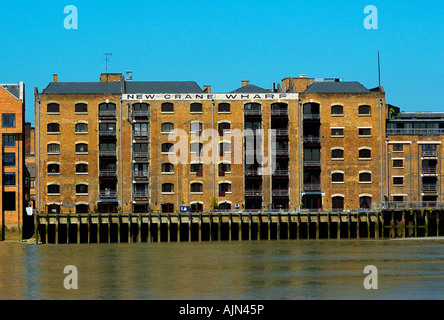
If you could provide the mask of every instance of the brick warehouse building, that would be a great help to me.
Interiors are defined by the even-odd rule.
[[[2,190],[2,197],[0,203],[0,224],[5,228],[18,230],[22,230],[25,209],[24,194],[25,187],[24,184],[25,161],[24,144],[25,105],[24,84],[22,82],[18,84],[0,84],[1,135],[2,139],[1,152],[2,161],[1,166],[1,170],[2,174],[0,175]],[[5,234],[4,229],[2,235],[4,240]]]
[[[401,200],[390,197],[392,185],[383,184],[390,172],[385,159],[389,144],[386,139],[386,125],[392,125],[383,87],[368,90],[358,82],[343,82],[338,79],[287,78],[271,89],[263,89],[244,81],[239,89],[229,93],[213,93],[210,86],[199,87],[195,82],[178,81],[164,82],[125,81],[122,74],[102,74],[98,83],[66,83],[57,81],[57,77],[40,93],[35,89],[36,134],[37,211],[53,213],[116,212],[178,211],[180,206],[190,206],[193,211],[211,210],[213,197],[220,209],[238,209],[252,210],[271,209],[294,210],[300,206],[306,209],[344,210],[361,208],[365,209],[386,200]]]

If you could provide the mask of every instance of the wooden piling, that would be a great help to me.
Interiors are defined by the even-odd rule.
[[[222,217],[221,213],[218,213],[218,221],[219,219],[218,224],[218,241],[221,241],[221,231],[222,221]]]
[[[439,237],[439,211],[436,211],[436,236]]]
[[[290,232],[291,218],[291,214],[289,213],[287,213],[287,232],[286,230],[287,234],[287,240],[290,240]]]
[[[132,242],[131,235],[132,219],[131,213],[129,213],[128,216],[128,221],[127,225],[128,229],[127,238],[128,243],[131,243]]]
[[[242,222],[243,224],[242,217],[242,213],[239,213],[239,217],[237,218],[239,218],[238,229],[238,241],[242,241]]]
[[[151,243],[152,241],[151,229],[152,219],[152,215],[150,212],[148,215],[148,219],[147,223],[148,227],[147,232],[147,239],[148,243]]]
[[[331,237],[331,229],[330,231],[331,223],[331,216],[330,212],[327,212],[327,238],[330,239]]]
[[[66,217],[66,222],[67,220],[66,227],[66,244],[70,244],[69,243],[70,235],[69,237],[70,231],[69,233],[70,227],[70,213],[68,213]]]
[[[99,212],[97,218],[98,219],[97,228],[97,243],[100,243],[100,232],[102,227],[101,226],[101,215]]]
[[[371,237],[371,227],[370,212],[367,212],[367,238],[370,239]]]
[[[348,237],[350,240],[351,236],[351,217],[350,212],[347,212],[347,223]]]
[[[209,240],[211,243],[212,239],[212,227],[213,223],[212,218],[212,214],[210,211],[209,216]]]
[[[267,238],[269,241],[271,238],[271,213],[268,213],[267,218],[268,216],[267,232],[268,233]]]
[[[229,241],[233,240],[232,239],[232,215],[230,211],[229,216]]]
[[[310,228],[311,218],[311,214],[309,211],[307,214],[307,239],[310,239]]]
[[[87,232],[88,232],[87,236],[88,240],[88,244],[92,243],[91,242],[91,214],[88,214],[87,219]]]
[[[338,240],[341,239],[341,225],[342,221],[341,216],[341,212],[338,211],[337,214],[337,238]]]
[[[253,214],[249,213],[249,232],[248,230],[249,241],[253,240],[252,239],[252,215]]]
[[[199,242],[203,241],[202,240],[202,213],[199,213],[198,229],[198,234]]]
[[[416,238],[417,236],[417,229],[418,231],[417,226],[417,211],[415,211],[414,214],[414,232]]]
[[[55,240],[55,244],[59,244],[59,238],[58,240],[59,233],[58,228],[59,230],[59,223],[60,221],[59,214],[56,214],[56,218],[55,235],[56,236]]]
[[[49,236],[50,222],[50,218],[48,214],[46,214],[46,236],[45,234],[46,240],[46,244],[49,244]],[[40,220],[37,219],[36,223],[36,227],[38,225],[38,221]],[[36,231],[37,233],[35,234],[38,234],[38,230]],[[36,216],[38,219],[37,215],[36,213]]]
[[[320,216],[319,212],[317,212],[316,217],[316,239],[319,239],[320,237],[320,232],[319,228],[320,226]]]
[[[300,237],[300,229],[301,221],[300,214],[298,211],[297,216],[297,227],[296,225],[297,229],[296,231],[297,235],[297,238],[299,241]]]
[[[402,221],[401,225],[402,229],[402,237],[405,238],[406,236],[406,224],[405,213],[405,209],[402,213]]]
[[[257,239],[259,240],[263,240],[261,235],[262,223],[262,216],[260,212],[258,214],[258,219],[257,226],[258,224],[257,233]]]
[[[157,217],[158,218],[157,223],[157,242],[161,242],[161,214],[159,213]]]
[[[428,227],[429,223],[427,222],[429,222],[428,211],[426,211],[425,214],[425,237],[428,237]]]
[[[81,216],[79,213],[77,216],[77,234],[76,241],[77,239],[77,244],[80,244],[81,242],[80,235],[81,235],[80,231],[81,227]]]
[[[360,214],[359,210],[356,214],[357,219],[356,230],[356,235],[357,239],[360,239]]]
[[[280,240],[281,238],[281,214],[279,211],[278,215],[277,228],[277,240]]]

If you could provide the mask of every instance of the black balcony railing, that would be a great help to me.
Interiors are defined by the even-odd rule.
[[[307,183],[309,184],[304,184],[304,191],[309,192],[317,192],[321,191],[321,185],[319,184],[315,184]]]
[[[117,191],[115,190],[100,190],[99,195],[101,199],[116,199],[117,197]]]
[[[246,189],[245,192],[245,196],[260,196],[260,198],[263,194],[263,190],[257,189]]]

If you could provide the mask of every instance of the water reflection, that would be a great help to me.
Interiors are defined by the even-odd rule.
[[[0,299],[6,299],[410,299],[444,299],[444,253],[442,249],[444,241],[406,241],[308,240],[302,241],[238,242],[208,243],[184,243],[36,246],[14,243],[0,243]],[[379,290],[366,291],[363,286],[363,267],[371,264],[377,266],[379,274]],[[76,265],[79,273],[79,290],[65,290],[63,284],[64,277],[63,270],[66,265]]]

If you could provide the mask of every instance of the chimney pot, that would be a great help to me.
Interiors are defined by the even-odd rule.
[[[240,83],[242,83],[242,87],[243,87],[250,84],[250,81],[246,80],[245,80]]]

